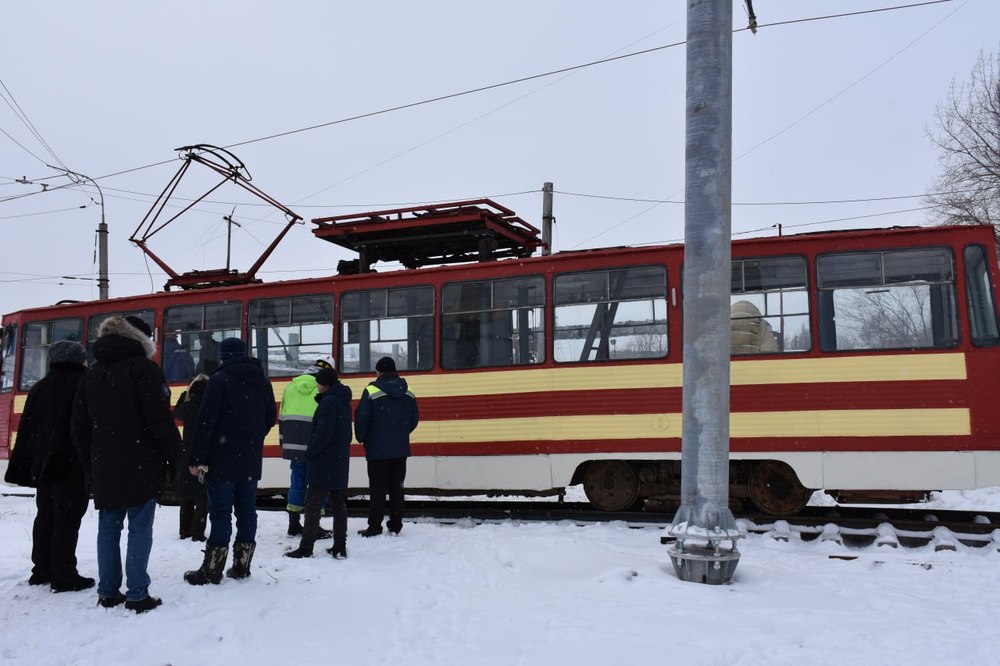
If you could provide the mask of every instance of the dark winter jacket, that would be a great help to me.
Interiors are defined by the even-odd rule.
[[[273,390],[257,359],[241,356],[227,359],[209,379],[198,415],[198,423],[188,460],[190,466],[208,465],[207,478],[218,481],[260,480],[261,475],[264,438],[276,422],[277,414]]]
[[[86,475],[90,479],[96,508],[127,508],[141,505],[158,496],[167,477],[168,468],[180,464],[182,451],[181,438],[171,416],[169,400],[170,393],[160,367],[150,359],[155,351],[152,341],[117,315],[101,324],[100,336],[93,346],[93,353],[97,361],[81,380],[76,395],[72,418],[72,438]]]
[[[349,449],[352,437],[351,410],[352,393],[350,387],[338,382],[333,384],[323,393],[318,394],[315,399],[318,405],[313,418],[310,439],[305,453],[308,464],[307,482],[311,486],[327,490],[345,490],[348,485],[349,459]]]
[[[410,455],[409,435],[417,427],[419,420],[417,402],[412,392],[408,390],[406,381],[394,373],[382,373],[378,379],[367,386],[362,394],[355,416],[355,431],[358,441],[364,444],[367,460],[382,460],[406,457]]]
[[[18,429],[17,438],[9,460],[5,481],[16,485],[33,487],[72,480],[83,480],[83,470],[72,444],[70,427],[74,396],[81,378],[86,370],[83,365],[74,362],[52,363],[47,375],[36,384],[28,394]]]
[[[184,460],[186,461],[190,455],[192,443],[197,429],[197,419],[199,410],[205,391],[207,383],[207,379],[201,379],[192,383],[188,390],[181,395],[174,409],[174,417],[183,427]],[[205,498],[205,490],[202,483],[185,469],[178,472],[175,484],[175,492],[181,499],[192,500],[201,500]]]

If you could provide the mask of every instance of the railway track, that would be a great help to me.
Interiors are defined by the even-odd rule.
[[[831,541],[849,548],[919,548],[930,545],[936,550],[957,550],[961,548],[993,548],[1000,551],[1000,512],[838,506],[834,507],[808,507],[795,516],[783,517],[760,515],[737,515],[738,526],[746,533],[768,535],[777,540]],[[673,512],[631,511],[611,513],[595,510],[586,503],[522,501],[437,501],[415,500],[406,503],[403,519],[415,522],[452,523],[470,521],[478,523],[501,522],[550,522],[569,521],[578,524],[622,522],[634,528],[666,528],[672,522]],[[352,517],[367,516],[367,500],[349,500],[347,513]],[[665,536],[660,540],[666,544],[671,540]],[[272,508],[284,509],[283,503]]]
[[[756,514],[736,515],[737,523],[742,532],[769,536],[777,540],[830,541],[851,549],[877,548],[881,549],[933,547],[935,551],[991,548],[1000,552],[1000,512],[874,507],[837,506],[833,507],[807,507],[796,516],[780,517]],[[407,500],[403,520],[447,524],[461,522],[485,523],[506,522],[552,522],[569,521],[580,525],[611,522],[622,522],[633,528],[662,529],[670,525],[674,511],[627,511],[610,513],[593,509],[588,503],[548,501]],[[271,511],[284,511],[284,497],[258,498],[258,509]],[[367,516],[367,500],[353,499],[348,501],[348,516],[357,518]],[[662,536],[661,543],[669,543],[670,537]],[[18,497],[22,493],[2,493]]]

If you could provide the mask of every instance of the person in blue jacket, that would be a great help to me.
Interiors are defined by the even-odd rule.
[[[247,356],[245,343],[240,338],[227,338],[219,345],[221,365],[208,381],[198,414],[195,438],[191,445],[188,463],[191,475],[204,474],[211,527],[201,568],[184,573],[185,580],[192,585],[219,584],[227,557],[232,529],[232,513],[236,515],[236,535],[233,547],[233,565],[225,574],[238,580],[250,576],[250,567],[256,544],[257,515],[255,502],[258,482],[261,476],[264,438],[276,422],[277,415],[273,390],[258,360]]]
[[[386,493],[389,497],[389,519],[386,526],[392,535],[398,535],[402,528],[402,523],[406,461],[410,454],[410,433],[418,426],[419,416],[417,402],[406,381],[397,374],[395,362],[391,357],[383,357],[376,363],[377,379],[365,388],[355,414],[355,432],[357,440],[364,445],[370,488],[370,502],[367,528],[358,532],[362,537],[372,537],[382,533]]]
[[[287,557],[297,558],[310,557],[319,531],[320,512],[324,499],[329,498],[329,506],[333,514],[333,547],[328,551],[337,559],[347,558],[346,543],[347,521],[346,503],[349,466],[349,450],[352,437],[351,408],[352,393],[350,388],[339,381],[336,369],[324,367],[315,374],[317,407],[312,420],[312,426],[305,456],[308,463],[307,489],[305,499],[305,518],[301,542],[297,549],[285,553]]]

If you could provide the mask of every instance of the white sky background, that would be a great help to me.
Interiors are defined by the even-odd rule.
[[[207,3],[6,3],[0,23],[0,80],[64,166],[93,178],[166,160],[169,164],[101,180],[110,232],[111,296],[126,296],[161,289],[166,276],[126,240],[179,166],[173,148],[198,142],[223,146],[684,40],[686,3],[679,0],[617,4],[555,0],[542,3],[519,1],[492,4],[464,2],[284,3],[222,1]],[[490,196],[540,226],[542,182],[553,181],[558,192],[645,199],[683,199],[685,47],[681,46],[473,95],[233,148],[263,190],[304,216],[259,273],[266,281],[329,274],[351,253],[312,237],[310,218],[436,201]],[[733,202],[799,202],[917,195],[931,190],[938,152],[925,133],[952,80],[965,81],[980,51],[997,52],[1000,4],[992,0],[956,0],[931,6],[739,32],[734,37]],[[97,296],[96,280],[67,280],[52,276],[96,277],[95,234],[101,211],[80,190],[68,189],[3,201],[41,188],[12,181],[53,177],[53,158],[6,103],[0,103],[0,128],[28,150],[0,134],[0,312]],[[150,240],[149,247],[178,271],[219,268],[225,264],[225,216],[236,202],[232,266],[246,270],[281,228],[281,217],[257,205],[237,188],[228,186]],[[555,250],[679,240],[683,235],[683,207],[555,194]],[[782,224],[788,232],[865,227],[926,223],[924,210],[842,221],[923,206],[917,198],[853,204],[734,206],[735,234]],[[903,4],[840,0],[756,0],[755,9],[761,24]],[[195,165],[178,195],[202,194],[209,172]],[[744,4],[734,0],[734,28],[746,26]]]

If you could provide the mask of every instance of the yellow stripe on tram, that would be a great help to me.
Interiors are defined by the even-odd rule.
[[[732,414],[730,418],[730,437],[735,438],[937,436],[966,436],[971,434],[971,414],[967,408],[945,408],[941,409],[818,410],[778,412],[744,412]],[[679,438],[681,434],[681,413],[652,414],[557,416],[499,419],[477,419],[442,421],[423,421],[410,438],[414,443],[462,443],[485,442]]]

